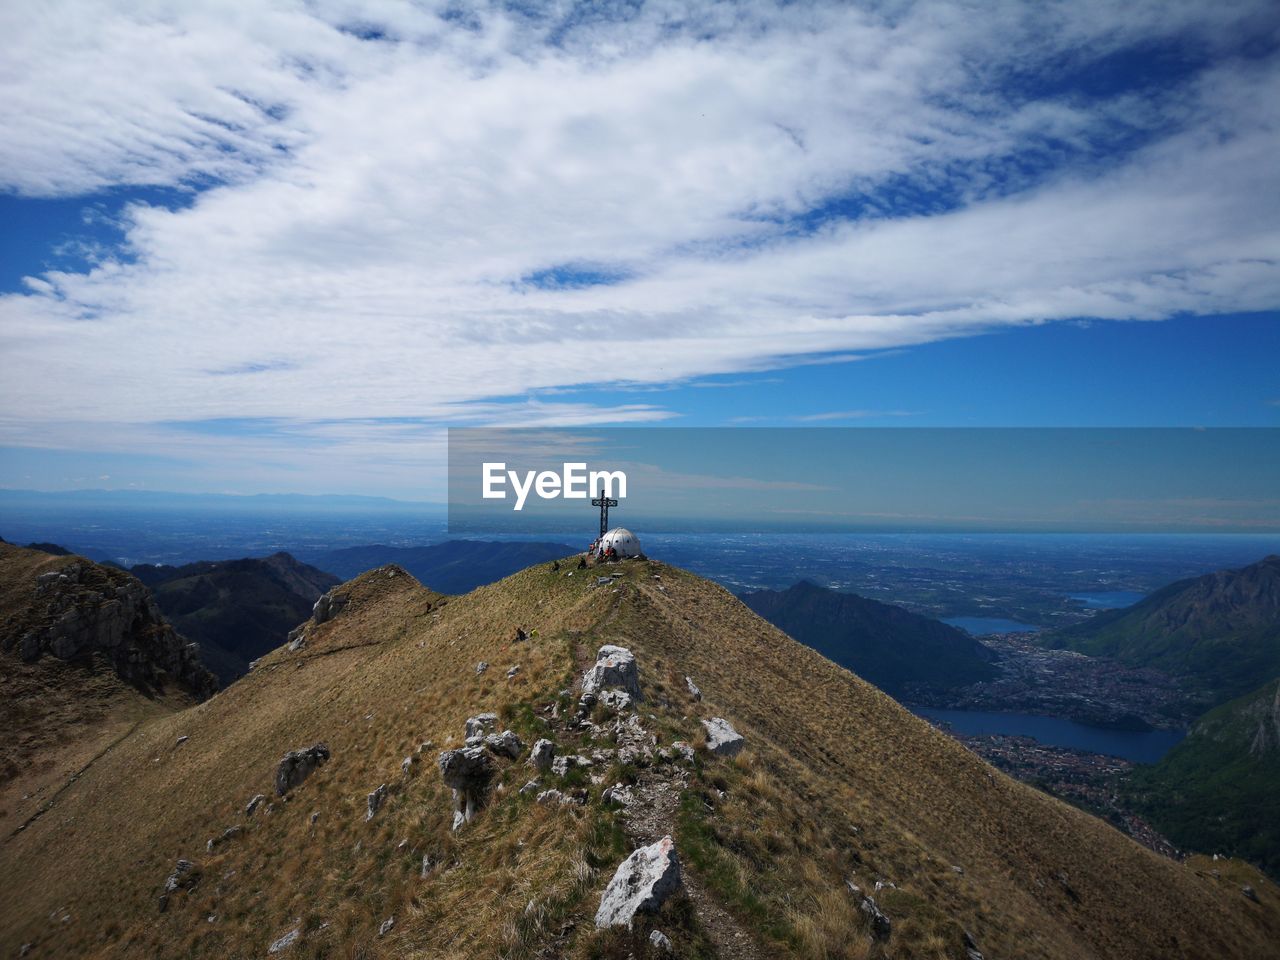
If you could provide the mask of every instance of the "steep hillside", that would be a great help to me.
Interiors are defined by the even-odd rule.
[[[179,567],[139,565],[129,571],[150,587],[161,610],[180,633],[199,643],[202,660],[226,684],[246,673],[252,661],[285,642],[289,630],[308,617],[317,598],[340,582],[337,577],[298,561],[286,553],[278,553],[266,558],[194,563]]]
[[[0,844],[0,950],[31,956],[151,957],[328,956],[452,958],[662,956],[648,938],[660,929],[681,957],[1061,957],[1273,957],[1280,938],[1280,894],[1259,875],[1238,864],[1179,864],[1155,856],[1096,819],[1007,778],[864,682],[773,628],[718,586],[660,563],[630,561],[585,571],[542,564],[456,599],[432,594],[396,567],[374,570],[335,590],[296,648],[275,650],[244,678],[197,707],[143,724],[66,786],[50,813]],[[683,870],[678,888],[670,881],[671,846],[658,842],[646,855],[664,866],[659,912],[637,915],[634,928],[608,927],[602,897],[629,851],[669,835]],[[459,796],[451,797],[436,757],[491,729],[494,735],[444,759]],[[712,718],[725,718],[746,740],[733,757],[734,742]],[[558,762],[540,773],[529,748],[541,737],[537,757]],[[639,684],[623,651],[596,652],[611,643],[633,652]],[[628,708],[618,682],[644,698]],[[579,700],[585,673],[595,699]]]
[[[1280,787],[1280,680],[1273,680],[1256,691],[1216,708],[1198,721],[1185,739],[1158,764],[1137,770],[1130,784],[1135,807],[1150,818],[1172,840],[1185,848],[1228,853],[1259,864],[1274,876],[1280,877],[1280,816],[1276,816]]]
[[[536,542],[507,542],[453,540],[422,547],[396,547],[376,545],[345,548],[309,557],[310,564],[349,580],[365,571],[388,564],[397,564],[432,589],[449,594],[463,594],[479,586],[494,582],[536,563],[549,562],[573,553],[576,548],[563,544]]]
[[[213,691],[215,679],[201,666],[194,650],[164,621],[144,586],[126,573],[76,557],[14,546],[0,542],[0,835],[7,836],[32,817],[39,816],[70,776],[145,720],[189,705]]]
[[[1155,667],[1184,679],[1211,706],[1254,689],[1260,681],[1280,676],[1280,556],[1270,556],[1259,562],[1237,570],[1222,571],[1168,585],[1131,607],[1101,613],[1086,622],[1051,634],[1047,641],[1089,654],[1113,657],[1131,665]]]
[[[799,641],[879,687],[899,695],[914,685],[942,688],[962,686],[995,677],[992,651],[962,631],[896,606],[837,591],[803,581],[783,591],[761,590],[748,593],[741,598],[749,608]]]

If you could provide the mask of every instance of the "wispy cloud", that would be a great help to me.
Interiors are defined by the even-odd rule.
[[[124,212],[124,247],[95,251],[86,272],[49,272],[0,300],[0,408],[30,434],[81,426],[224,418],[379,421],[590,423],[662,419],[678,412],[654,406],[494,402],[597,383],[728,385],[748,372],[834,361],[1027,323],[1273,309],[1280,301],[1280,59],[1241,52],[1244,37],[1275,36],[1275,11],[1268,3],[1002,4],[904,4],[890,14],[844,4],[648,5],[617,19],[480,4],[464,22],[443,7],[375,2],[153,4],[61,0],[1,9],[0,189],[29,197],[73,197],[111,188],[158,185],[196,194],[181,210],[137,204]],[[1092,61],[1128,50],[1193,43],[1198,67],[1149,85],[1084,86]],[[862,411],[836,411],[811,420],[858,419]]]

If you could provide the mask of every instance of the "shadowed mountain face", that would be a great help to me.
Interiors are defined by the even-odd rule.
[[[200,661],[196,649],[164,620],[148,589],[129,573],[62,552],[55,554],[0,543],[0,837],[5,837],[41,815],[76,771],[146,720],[188,706],[212,693],[217,682]]]
[[[1047,642],[1093,655],[1113,657],[1131,665],[1155,667],[1181,678],[1211,706],[1248,692],[1264,680],[1280,676],[1280,556],[1270,556],[1259,562],[1237,570],[1222,571],[1168,585],[1131,607],[1101,613],[1086,622],[1051,634]]]
[[[1170,839],[1184,848],[1226,853],[1258,863],[1274,877],[1280,876],[1280,817],[1276,814],[1280,793],[1280,680],[1272,680],[1257,690],[1210,711],[1193,726],[1186,739],[1155,766],[1136,770],[1130,786],[1137,809],[1151,819]]]
[[[577,552],[573,547],[564,544],[541,542],[499,542],[464,540],[454,540],[422,547],[395,547],[380,545],[345,548],[309,557],[310,562],[345,579],[350,579],[368,570],[388,564],[397,564],[432,589],[447,594],[461,594],[483,585],[494,582],[534,564],[562,559]]]
[[[156,601],[167,618],[184,635],[200,644],[201,658],[225,685],[246,673],[252,661],[285,642],[289,631],[311,615],[312,608],[319,596],[341,581],[337,577],[298,561],[286,553],[277,553],[267,558],[195,563],[178,567],[139,565],[129,571],[153,589]]]
[[[298,956],[651,958],[650,931],[660,929],[682,957],[962,957],[973,947],[988,956],[1048,959],[1266,956],[1280,937],[1280,894],[1264,877],[1236,862],[1177,864],[1136,845],[1106,824],[997,772],[879,691],[758,618],[723,589],[670,566],[638,559],[582,572],[542,564],[461,597],[440,597],[396,568],[377,569],[337,588],[344,600],[330,615],[311,619],[304,646],[276,648],[250,674],[198,707],[144,722],[91,762],[56,797],[45,814],[0,845],[0,952],[15,956],[29,942],[32,957]],[[611,881],[634,849],[653,846],[679,856],[679,884],[629,928],[596,929]],[[634,710],[618,688],[580,711],[583,686],[621,688],[640,698]],[[492,739],[464,748],[464,736],[493,729]]]
[[[174,685],[200,698],[214,690],[213,678],[201,664],[195,648],[166,622],[148,588],[129,573],[66,553],[57,554],[0,543],[0,651],[25,664],[37,664],[47,657],[67,662],[88,664],[95,661],[107,664],[122,681],[149,695]]]
[[[762,590],[747,593],[740,598],[752,610],[794,638],[880,688],[899,695],[913,684],[943,689],[962,686],[995,677],[994,654],[981,643],[956,628],[898,607],[804,582],[782,591]]]

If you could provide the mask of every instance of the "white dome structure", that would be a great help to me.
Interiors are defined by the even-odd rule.
[[[631,531],[621,527],[617,527],[608,531],[600,538],[597,548],[597,554],[602,556],[611,545],[619,558],[643,556],[639,540]]]

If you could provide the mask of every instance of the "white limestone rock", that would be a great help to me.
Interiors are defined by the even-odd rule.
[[[658,911],[664,902],[681,887],[681,870],[673,839],[668,835],[651,845],[639,848],[620,864],[602,896],[600,905],[595,917],[596,927],[601,929],[616,926],[631,926],[634,916],[641,912],[652,913]]]
[[[536,741],[531,751],[530,764],[540,771],[545,772],[550,769],[555,756],[555,742],[545,738]]]
[[[719,756],[730,757],[734,756],[742,750],[745,745],[745,738],[735,730],[731,724],[723,718],[716,717],[702,721],[707,737],[707,750]]]
[[[636,701],[643,699],[639,683],[637,662],[631,651],[623,647],[607,644],[599,649],[596,662],[584,676],[582,683],[583,694],[597,694],[606,689],[619,689],[626,692]]]

